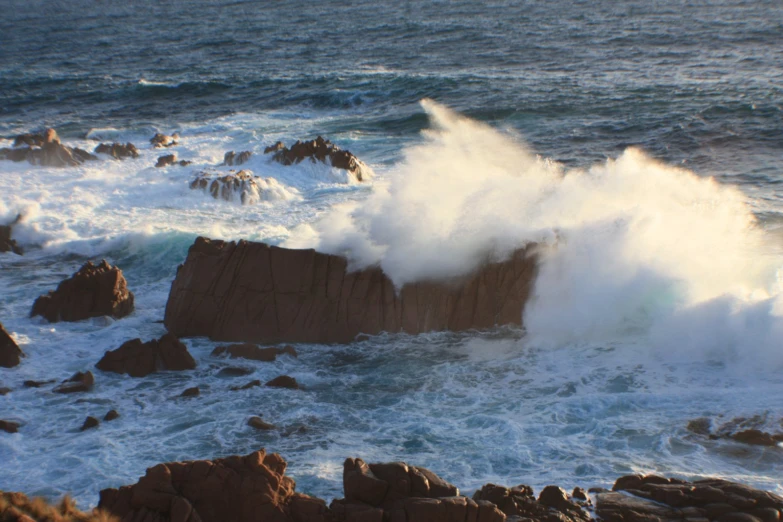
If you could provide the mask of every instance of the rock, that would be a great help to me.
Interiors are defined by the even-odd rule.
[[[265,386],[269,387],[273,387],[293,389],[301,389],[296,380],[297,379],[285,375],[281,375],[265,383]]]
[[[39,388],[43,386],[51,384],[56,382],[56,380],[39,381],[31,380],[26,380],[22,383],[24,387],[35,388]]]
[[[238,201],[242,204],[254,204],[264,201],[272,201],[289,199],[290,195],[287,189],[273,178],[263,178],[255,176],[248,170],[242,170],[238,172],[222,175],[218,173],[207,171],[201,171],[189,185],[192,190],[202,190],[209,193],[213,198],[228,201]]]
[[[35,302],[31,311],[31,317],[40,315],[50,322],[67,321],[78,321],[93,317],[108,316],[119,318],[129,315],[134,309],[134,294],[128,290],[126,281],[119,267],[112,267],[104,259],[97,267],[88,261],[72,277],[61,282],[56,290],[40,297]]]
[[[252,151],[244,151],[237,154],[233,151],[228,151],[224,156],[223,165],[228,166],[239,166],[245,163],[249,160],[252,155]]]
[[[54,129],[50,128],[41,133],[29,133],[16,136],[13,145],[14,148],[26,146],[29,147],[40,147],[47,143],[60,143],[59,137]]]
[[[25,355],[0,322],[0,367],[11,368],[17,366]]]
[[[158,340],[152,340],[144,343],[138,338],[126,342],[116,350],[106,352],[104,356],[96,365],[99,370],[131,375],[131,377],[142,377],[158,371],[179,371],[192,369],[196,368],[196,363],[184,344],[171,334],[166,334]]]
[[[498,325],[520,325],[525,305],[532,288],[536,271],[536,257],[525,249],[518,250],[508,261],[486,264],[471,275],[454,280],[409,283],[396,292],[392,281],[377,267],[349,273],[346,258],[304,250],[285,249],[246,241],[228,242],[198,238],[191,248],[172,285],[166,308],[164,322],[168,330],[178,336],[205,336],[214,340],[274,343],[292,342],[317,343],[351,342],[360,333],[372,335],[384,332],[405,332],[413,334],[444,330],[458,331],[494,327]]]
[[[571,495],[572,497],[576,499],[585,501],[589,500],[587,494],[583,488],[579,487],[575,487]]]
[[[230,387],[231,392],[232,391],[237,391],[249,389],[254,387],[258,387],[262,386],[260,380],[253,380],[242,386]]]
[[[749,429],[733,434],[730,436],[733,440],[747,444],[769,446],[776,446],[778,441],[771,434],[755,429]]]
[[[10,421],[0,420],[0,430],[5,431],[8,433],[17,433],[20,426],[20,423]]]
[[[177,145],[178,143],[177,139],[180,138],[176,132],[172,136],[168,136],[160,133],[156,133],[150,140],[150,142],[154,148],[166,148]]]
[[[712,440],[721,439],[727,439],[746,444],[775,447],[779,442],[783,442],[783,433],[771,433],[761,430],[767,424],[767,414],[748,417],[736,417],[715,427],[716,423],[705,417],[700,418],[689,421],[686,428],[695,434],[707,437]]]
[[[261,348],[251,343],[245,343],[226,346],[220,346],[214,349],[211,356],[220,356],[226,354],[231,358],[240,358],[268,362],[275,361],[278,355],[288,354],[295,358],[299,356],[296,351],[292,346],[285,346],[282,348],[273,347]]]
[[[13,493],[0,491],[0,521],[7,522],[120,522],[115,518],[105,513],[97,510],[87,513],[77,509],[75,503],[70,497],[66,496],[55,505],[50,504],[42,498],[39,497],[32,499],[21,493]]]
[[[193,387],[185,389],[180,396],[181,397],[196,397],[200,396],[200,390],[198,386],[194,387]]]
[[[537,501],[534,496],[532,488],[523,484],[510,489],[492,484],[487,484],[474,494],[473,499],[479,502],[488,502],[496,506],[506,516],[550,522],[564,522],[568,521],[583,522],[590,520],[590,516],[577,505],[569,500],[565,491],[556,486],[548,486],[542,490]]]
[[[6,395],[12,391],[11,388],[5,387],[0,387],[0,396],[4,396]]]
[[[127,158],[138,158],[139,154],[138,149],[131,143],[122,144],[120,143],[114,143],[110,144],[102,143],[96,147],[94,151],[97,155],[99,153],[109,155],[116,159],[121,160]]]
[[[177,162],[177,158],[176,154],[170,154],[164,155],[159,157],[156,163],[155,167],[160,168],[175,164]]]
[[[92,389],[94,382],[94,377],[91,371],[85,372],[78,372],[70,378],[66,380],[59,386],[52,390],[56,393],[66,393],[85,392]]]
[[[80,427],[80,431],[86,431],[84,430],[95,428],[99,426],[99,421],[95,417],[89,416],[85,419],[85,420],[81,428]]]
[[[215,460],[166,463],[149,468],[144,476],[135,485],[101,491],[99,507],[124,520],[143,520],[206,522],[259,522],[263,521],[290,522],[325,522],[326,505],[322,500],[295,493],[295,482],[285,475],[286,463],[278,454],[268,454],[262,450],[243,457],[234,456]]]
[[[48,129],[42,134],[27,134],[16,137],[14,144],[15,149],[3,149],[0,158],[18,162],[25,160],[34,165],[57,167],[77,166],[87,161],[97,160],[97,157],[82,149],[69,147],[62,144],[54,129]],[[22,148],[17,148],[25,145],[28,147]]]
[[[259,416],[252,416],[248,421],[248,426],[252,427],[258,430],[270,430],[275,429],[275,426],[271,424],[264,421]]]
[[[18,255],[23,255],[23,250],[11,236],[13,231],[13,226],[20,222],[23,216],[19,215],[18,214],[15,220],[7,225],[0,225],[0,253],[8,252],[12,252]]]
[[[218,376],[223,377],[232,377],[245,376],[253,373],[253,370],[249,368],[235,367],[227,367],[222,369],[218,372]]]
[[[112,409],[105,415],[103,421],[108,422],[114,420],[120,417],[120,415],[116,410]]]
[[[291,165],[299,163],[305,159],[309,159],[313,162],[317,161],[329,164],[333,167],[346,170],[352,173],[358,181],[363,181],[368,175],[370,171],[368,167],[351,153],[338,147],[319,135],[315,140],[294,143],[289,149],[279,142],[272,146],[265,149],[265,154],[274,152],[273,160],[284,165]]]
[[[703,417],[695,419],[688,422],[686,429],[691,432],[700,435],[709,435],[711,431],[711,423],[710,419]]]

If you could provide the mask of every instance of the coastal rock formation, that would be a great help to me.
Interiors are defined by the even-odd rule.
[[[78,321],[92,317],[109,316],[119,319],[128,315],[134,310],[134,294],[128,290],[126,281],[120,269],[109,265],[104,259],[98,266],[89,261],[81,267],[72,277],[61,282],[55,291],[39,297],[32,306],[31,317],[40,315],[50,322],[67,321]]]
[[[152,522],[324,522],[326,510],[325,501],[295,492],[295,482],[285,475],[286,463],[280,456],[260,450],[243,457],[235,456],[217,460],[165,463],[149,468],[144,476],[133,486],[102,490],[98,507],[126,521],[141,520]]]
[[[315,140],[305,141],[298,141],[292,145],[290,149],[280,142],[266,148],[264,154],[273,153],[272,160],[285,165],[291,165],[299,163],[305,159],[309,159],[313,162],[317,161],[329,164],[333,167],[346,170],[352,173],[358,181],[363,181],[369,172],[369,167],[348,151],[341,149],[319,135]]]
[[[523,310],[533,285],[536,269],[536,257],[526,249],[517,250],[507,261],[486,264],[474,273],[459,280],[437,282],[429,281],[407,284],[398,293],[389,278],[377,267],[349,273],[346,258],[318,253],[313,250],[290,250],[247,241],[225,242],[199,237],[191,248],[172,285],[166,308],[164,323],[170,332],[178,336],[206,336],[214,340],[269,343],[300,342],[349,343],[360,333],[400,332],[415,333],[444,330],[459,331],[468,329],[521,324]]]
[[[78,510],[74,501],[68,497],[63,498],[57,505],[52,505],[40,498],[31,499],[21,493],[0,491],[0,522],[121,522],[117,518],[98,510],[89,513]]]
[[[138,158],[139,154],[138,150],[134,144],[130,143],[123,144],[119,143],[105,144],[107,143],[101,143],[96,147],[94,151],[96,154],[100,153],[109,155],[116,159],[121,160],[127,158]]]
[[[177,154],[170,154],[168,155],[160,156],[157,161],[155,167],[160,168],[172,165],[178,164],[183,167],[191,164],[191,161],[185,160],[177,161]]]
[[[70,378],[66,380],[60,385],[52,390],[56,393],[61,393],[65,394],[68,393],[85,392],[91,390],[94,383],[94,377],[91,371],[85,372],[78,372]]]
[[[590,514],[584,510],[580,502],[586,506],[587,503],[568,496],[562,488],[552,485],[545,487],[536,499],[533,489],[526,485],[521,485],[511,488],[491,484],[487,484],[473,494],[473,499],[477,502],[488,502],[496,506],[505,516],[549,522],[586,522],[591,519]]]
[[[299,385],[295,378],[285,375],[281,375],[265,383],[265,386],[270,387],[284,388],[291,389],[300,389]]]
[[[0,367],[12,368],[18,365],[25,356],[14,340],[0,322]]]
[[[214,349],[211,356],[220,356],[226,354],[231,358],[241,358],[266,362],[270,362],[275,361],[278,355],[288,354],[296,358],[298,355],[295,349],[291,346],[286,346],[282,348],[274,347],[261,348],[256,345],[249,343],[245,343],[226,346],[220,346]]]
[[[178,144],[179,135],[175,133],[171,136],[165,135],[161,133],[156,133],[150,140],[151,145],[155,148],[167,148]]]
[[[228,151],[224,156],[223,165],[228,166],[239,166],[247,162],[252,156],[252,151],[243,151],[237,154],[233,151]]]
[[[39,134],[26,134],[17,136],[14,142],[14,149],[0,149],[0,158],[18,162],[26,160],[33,165],[60,167],[75,166],[82,164],[86,161],[97,160],[97,157],[79,148],[65,146],[61,142],[55,130],[50,128]]]
[[[720,439],[728,439],[747,444],[773,447],[783,443],[783,431],[771,432],[765,430],[770,423],[766,415],[756,415],[749,417],[739,417],[720,423],[704,417],[689,421],[687,428],[690,432],[713,440]],[[783,429],[783,417],[776,422],[779,427]]]
[[[166,334],[158,340],[152,340],[144,343],[138,338],[123,343],[118,349],[106,352],[102,359],[96,364],[97,368],[104,371],[130,375],[132,377],[143,377],[151,373],[168,370],[175,371],[194,369],[197,364],[188,351],[186,346],[171,334]]]
[[[0,420],[0,430],[4,431],[8,433],[17,433],[20,426],[19,422]]]
[[[21,214],[15,218],[15,220],[7,225],[0,225],[0,253],[7,252],[12,252],[19,255],[23,255],[23,251],[14,239],[11,238],[13,226],[20,222],[22,218]]]
[[[207,171],[200,172],[190,184],[190,189],[208,191],[213,198],[228,201],[237,201],[243,204],[255,204],[262,201],[270,201],[290,199],[290,195],[286,188],[273,178],[263,178],[256,176],[249,170],[241,170],[240,172],[223,175]]]

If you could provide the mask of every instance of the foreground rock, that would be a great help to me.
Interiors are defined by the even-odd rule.
[[[50,128],[40,134],[25,134],[16,137],[13,149],[0,149],[0,159],[6,159],[16,162],[27,161],[34,165],[57,167],[77,166],[87,161],[97,160],[97,157],[79,148],[65,146],[61,142],[55,130]]]
[[[12,252],[18,255],[23,255],[23,250],[11,236],[13,231],[13,226],[20,222],[22,218],[21,214],[16,217],[16,219],[7,225],[0,225],[0,253],[8,252]]]
[[[362,181],[368,177],[369,168],[349,151],[341,149],[319,135],[315,140],[305,141],[298,141],[288,148],[280,141],[264,150],[265,154],[273,153],[272,160],[285,165],[293,165],[307,159],[313,162],[327,163],[333,167],[346,170],[352,173],[358,181]]]
[[[100,153],[109,155],[116,159],[120,160],[128,158],[138,158],[139,154],[138,150],[134,144],[130,143],[123,144],[119,143],[105,144],[107,143],[101,143],[96,147],[94,151],[96,154]]]
[[[96,365],[99,370],[123,374],[127,374],[133,377],[142,377],[158,371],[179,371],[192,369],[196,368],[196,363],[184,344],[171,334],[166,334],[158,340],[152,340],[144,343],[138,338],[126,342],[116,350],[106,352],[104,356]]]
[[[216,356],[228,355],[231,358],[240,358],[268,362],[272,362],[276,360],[277,356],[287,354],[295,358],[299,356],[293,346],[286,346],[282,348],[274,347],[261,348],[256,345],[249,343],[244,343],[227,346],[220,346],[214,349],[211,355]]]
[[[106,513],[96,510],[90,513],[78,510],[73,500],[67,497],[63,498],[57,505],[51,505],[39,498],[31,499],[21,493],[0,492],[0,522],[120,522],[118,519]]]
[[[167,522],[252,522],[325,522],[326,507],[323,500],[296,493],[294,480],[285,476],[286,463],[278,454],[268,454],[263,449],[243,457],[231,457],[209,461],[196,461],[160,464],[149,469],[136,485],[100,491],[99,507],[124,520],[137,520]]]
[[[239,202],[244,205],[258,203],[262,201],[273,201],[290,199],[291,195],[286,188],[273,178],[263,178],[256,176],[249,170],[242,170],[238,172],[221,175],[216,172],[204,171],[199,173],[189,185],[192,190],[202,190],[209,193],[213,198],[228,201]]]
[[[119,318],[129,315],[134,309],[134,294],[128,290],[126,281],[119,267],[112,267],[104,259],[97,267],[88,261],[72,277],[61,282],[55,290],[38,298],[32,307],[31,316],[42,316],[50,322],[69,321],[78,321],[93,317],[108,316]]]
[[[168,330],[178,336],[206,336],[216,340],[273,343],[293,342],[350,343],[359,333],[404,332],[413,334],[443,330],[457,331],[501,325],[519,325],[536,274],[536,257],[524,249],[518,251],[506,262],[486,264],[472,275],[456,280],[407,284],[398,293],[389,278],[377,267],[348,273],[346,259],[309,250],[292,250],[244,241],[236,243],[197,238],[172,285],[166,308],[164,322]]]
[[[0,322],[0,367],[11,368],[17,366],[25,355]]]

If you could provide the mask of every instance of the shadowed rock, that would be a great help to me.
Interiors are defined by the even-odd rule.
[[[247,424],[255,429],[263,431],[275,429],[275,426],[271,424],[266,422],[261,418],[257,416],[254,416],[249,419]]]
[[[80,427],[80,431],[84,431],[89,429],[96,428],[99,426],[99,422],[97,418],[90,416],[88,416],[85,420],[81,428]]]
[[[266,362],[271,362],[275,361],[278,355],[288,354],[295,358],[299,356],[293,346],[286,346],[282,348],[274,347],[261,348],[251,343],[244,343],[227,346],[220,346],[214,349],[211,356],[220,356],[226,354],[231,358],[241,358]]]
[[[228,166],[239,166],[247,162],[252,156],[252,151],[243,151],[237,154],[233,151],[228,151],[224,156],[223,165]]]
[[[177,154],[170,154],[168,155],[160,156],[157,161],[155,167],[160,168],[168,166],[177,164],[184,167],[191,164],[192,162],[187,160],[183,160],[177,161]]]
[[[120,417],[120,415],[116,410],[112,409],[105,415],[103,421],[108,422],[114,420]]]
[[[4,367],[9,368],[17,366],[25,355],[18,346],[14,340],[0,322],[0,367]]]
[[[301,389],[295,378],[285,375],[281,375],[265,383],[265,386],[270,387],[274,387],[292,389]]]
[[[61,393],[65,394],[68,393],[85,392],[92,389],[94,382],[94,377],[91,371],[85,372],[78,372],[70,378],[66,380],[59,386],[52,390],[56,393]]]
[[[13,231],[13,226],[20,222],[22,218],[21,214],[15,218],[15,220],[7,225],[0,225],[0,253],[7,252],[12,252],[18,255],[23,255],[23,250],[11,236]]]
[[[116,350],[106,352],[102,359],[96,364],[97,368],[104,371],[127,374],[133,377],[143,377],[151,373],[168,370],[177,371],[192,369],[196,368],[196,363],[184,344],[171,334],[166,334],[158,340],[152,340],[144,343],[138,338],[126,342]]]
[[[134,144],[130,143],[123,144],[119,143],[105,144],[107,143],[101,143],[94,150],[95,154],[100,153],[109,155],[116,159],[121,160],[127,158],[138,158],[139,154],[138,150]]]
[[[199,387],[195,386],[197,387],[193,387],[185,389],[180,396],[181,397],[197,397],[200,395],[200,391]]]
[[[4,431],[8,433],[17,433],[21,423],[9,421],[0,420],[0,430]]]
[[[151,145],[155,148],[167,148],[178,144],[179,135],[175,133],[171,136],[165,135],[161,133],[156,133],[150,140]]]
[[[107,316],[121,318],[130,314],[134,308],[134,294],[128,290],[126,281],[120,268],[110,266],[104,259],[97,267],[88,261],[72,277],[61,282],[55,290],[38,298],[32,307],[31,316],[42,316],[50,322],[67,321],[78,321],[92,317]]]
[[[359,333],[405,332],[414,334],[431,331],[489,328],[499,325],[520,325],[524,308],[532,287],[536,270],[536,257],[524,249],[515,252],[508,261],[488,263],[469,276],[440,282],[429,281],[407,284],[397,293],[389,278],[377,267],[349,273],[346,258],[318,253],[313,250],[290,250],[247,241],[225,242],[199,237],[191,248],[172,285],[166,308],[164,322],[169,331],[178,336],[205,336],[214,340],[274,343],[292,342],[339,343],[351,342]]]

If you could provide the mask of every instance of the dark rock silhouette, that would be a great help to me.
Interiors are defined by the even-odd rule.
[[[314,162],[318,161],[324,163],[329,163],[332,167],[343,169],[353,173],[358,181],[362,181],[366,178],[369,171],[368,167],[349,151],[341,149],[319,135],[315,140],[305,141],[298,141],[292,145],[290,149],[280,142],[266,148],[264,154],[273,153],[273,160],[284,165],[291,165],[299,163],[305,159],[309,159]]]
[[[271,424],[266,422],[261,418],[257,416],[254,416],[249,419],[247,424],[255,429],[263,431],[275,429],[275,426]]]
[[[245,343],[226,346],[220,346],[214,349],[211,355],[216,356],[227,355],[231,358],[241,358],[260,361],[269,362],[275,361],[278,355],[288,354],[296,358],[298,355],[295,349],[291,346],[286,346],[282,348],[274,347],[261,348],[251,343]]]
[[[500,325],[520,325],[524,308],[532,287],[536,271],[536,257],[526,249],[518,250],[508,261],[486,264],[471,275],[459,279],[439,282],[429,281],[407,284],[398,293],[389,278],[377,267],[349,273],[346,259],[339,256],[318,253],[313,250],[290,250],[247,241],[225,242],[199,237],[191,248],[172,285],[166,309],[164,322],[169,331],[178,336],[207,336],[214,340],[273,343],[292,342],[350,343],[359,333],[376,334],[385,331],[415,333],[443,330],[456,331]]]
[[[130,314],[134,308],[134,294],[128,290],[126,281],[120,268],[110,266],[104,259],[97,267],[88,261],[72,277],[61,282],[55,290],[38,298],[32,307],[31,316],[42,316],[50,322],[67,321],[78,321],[92,317],[107,316],[121,318]]]
[[[0,149],[0,158],[18,162],[26,160],[33,165],[60,167],[76,166],[88,161],[97,160],[97,157],[79,148],[65,146],[60,141],[59,137],[54,129],[49,128],[42,133],[25,134],[15,137],[14,148],[10,149]]]
[[[171,136],[165,135],[161,133],[156,133],[150,140],[151,145],[155,148],[167,148],[178,144],[179,135],[175,133]]]
[[[116,159],[121,160],[127,158],[138,158],[139,154],[138,150],[134,144],[130,143],[123,144],[119,143],[114,143],[110,144],[102,143],[96,147],[94,151],[96,154],[100,153],[109,155]]]
[[[252,156],[252,151],[243,151],[239,153],[235,153],[234,151],[228,151],[224,156],[223,165],[228,166],[239,166],[247,162]]]
[[[80,427],[80,431],[84,431],[89,429],[96,428],[99,426],[99,422],[97,418],[90,416],[88,416],[85,420],[81,428]]]
[[[0,225],[0,253],[7,252],[12,252],[19,255],[23,255],[23,250],[11,236],[13,231],[13,227],[21,221],[23,215],[19,214],[15,219],[15,220],[7,225]]]
[[[113,409],[108,412],[107,412],[103,419],[106,423],[107,422],[114,420],[120,417],[120,414],[115,410]]]
[[[694,434],[712,439],[727,439],[746,444],[774,447],[783,442],[783,432],[770,433],[761,429],[769,424],[766,414],[747,417],[738,417],[719,423],[705,417],[694,419],[688,422],[686,429]],[[783,417],[777,421],[779,426],[783,426]]]
[[[19,423],[10,421],[0,420],[0,430],[4,431],[8,433],[18,433],[18,428],[22,425]]]
[[[94,382],[94,377],[91,371],[85,372],[78,372],[70,378],[66,380],[60,385],[52,390],[56,393],[61,393],[65,394],[68,393],[85,392],[92,389]]]
[[[17,366],[25,355],[18,346],[12,337],[10,336],[1,323],[0,324],[0,367],[11,368]]]
[[[178,164],[183,167],[191,164],[193,162],[186,160],[182,160],[178,161],[176,154],[167,154],[169,155],[160,156],[157,161],[155,167],[160,168],[172,165]]]
[[[301,389],[295,378],[285,375],[281,375],[265,383],[265,386],[270,387],[284,388],[291,389]]]
[[[181,397],[197,397],[200,395],[200,391],[199,387],[192,387],[184,390],[180,396]]]
[[[106,352],[102,359],[96,364],[97,368],[104,371],[130,375],[132,377],[143,377],[151,373],[167,370],[178,371],[196,368],[196,363],[184,344],[171,334],[166,334],[158,340],[152,340],[144,343],[138,338],[126,342],[116,350]]]

